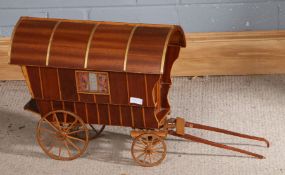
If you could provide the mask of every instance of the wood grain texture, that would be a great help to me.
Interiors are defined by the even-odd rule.
[[[285,31],[260,31],[256,32],[238,32],[216,33],[196,33],[186,35],[187,44],[187,48],[181,50],[180,56],[173,66],[172,75],[177,76],[194,76],[217,75],[238,75],[261,74],[280,74],[285,73],[285,51],[284,47],[285,41]]]
[[[8,53],[10,49],[10,38],[0,38],[0,80],[24,80],[24,77],[21,70],[20,66],[13,65],[9,65],[8,63],[9,59]]]
[[[285,73],[285,51],[284,47],[285,43],[285,31],[260,31],[258,32],[240,32],[218,33],[189,33],[186,35],[187,43],[187,47],[182,49],[179,57],[173,67],[172,76],[194,76],[217,75],[238,75],[261,74],[280,74]],[[8,55],[10,39],[8,38],[0,38],[0,80],[23,80],[22,72],[18,66],[8,65],[9,58]]]

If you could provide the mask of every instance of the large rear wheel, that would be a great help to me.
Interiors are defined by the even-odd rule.
[[[39,144],[45,153],[50,157],[57,160],[72,160],[82,155],[85,151],[88,145],[88,130],[85,124],[82,119],[75,114],[67,111],[61,110],[58,110],[50,112],[43,117],[41,119],[38,123],[36,137]],[[82,138],[75,137],[74,135],[79,134],[79,133],[85,136]]]

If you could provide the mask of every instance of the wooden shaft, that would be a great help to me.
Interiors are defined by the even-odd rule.
[[[201,129],[205,130],[212,131],[225,134],[230,135],[232,135],[238,137],[249,139],[260,141],[262,141],[266,143],[267,147],[269,147],[270,146],[269,141],[268,141],[264,138],[253,136],[248,135],[234,132],[223,129],[207,126],[199,124],[188,122],[186,122],[185,125],[185,127],[188,127],[192,128]]]
[[[248,155],[261,159],[264,159],[265,157],[261,155],[251,152],[237,148],[230,146],[214,142],[204,139],[194,136],[188,134],[180,135],[176,134],[176,132],[172,130],[168,131],[169,134],[175,136],[189,140],[196,142],[197,142],[209,145],[216,147],[233,151]]]

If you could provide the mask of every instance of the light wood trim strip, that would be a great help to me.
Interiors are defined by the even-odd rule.
[[[144,107],[142,107],[143,119],[144,124],[143,122],[144,125],[144,128],[146,128],[146,124],[145,113]]]
[[[134,26],[131,32],[128,40],[126,49],[125,53],[124,64],[124,69],[122,70],[126,71],[127,63],[128,55],[130,46],[134,33],[138,26],[137,24],[136,26]]]
[[[86,117],[86,122],[89,123],[89,117],[88,110],[87,103],[84,103],[85,107],[85,109],[86,113],[85,111]]]
[[[59,90],[60,100],[62,100],[62,98],[61,85],[59,75],[59,70],[60,69],[56,68],[57,74],[58,85],[59,89],[58,87]]]
[[[52,111],[54,111],[54,105],[52,104],[54,104],[52,100],[51,99],[50,103]]]
[[[28,87],[30,93],[33,99],[35,97],[31,87],[31,84],[27,70],[27,67],[25,66],[21,66],[22,72],[24,77],[26,81],[26,83]]]
[[[50,65],[49,64],[50,52],[51,46],[55,32],[59,25],[60,25],[61,21],[58,21],[55,25],[53,29],[50,37],[48,46],[47,51],[46,62],[46,66]]]
[[[128,73],[126,73],[126,78],[127,92],[128,100],[128,104],[130,104],[130,95],[129,88],[128,77]]]
[[[100,24],[101,23],[97,23],[97,25],[96,23],[92,30],[89,37],[86,51],[85,56],[84,68],[87,68],[88,64],[88,61],[90,48],[94,34],[97,28]]]
[[[96,102],[96,106],[97,116],[98,124],[100,124],[100,116],[98,104]]]
[[[62,107],[64,111],[65,109],[65,103],[66,102],[62,101]]]
[[[41,92],[42,100],[44,97],[43,86],[41,72],[41,67],[38,67],[39,73],[40,84]]]
[[[76,115],[77,113],[76,102],[73,102],[74,112]]]
[[[110,104],[107,105],[108,109],[108,119],[109,125],[112,125],[112,123],[110,111]]]
[[[133,106],[130,106],[131,110],[131,114],[132,122],[132,127],[135,128],[135,124],[133,110]]]
[[[166,55],[167,49],[170,38],[174,28],[173,25],[169,30],[169,31],[166,38],[163,51],[162,57],[161,61],[162,59],[161,64],[160,73],[163,73],[164,71],[165,60],[166,58],[165,59]]]
[[[119,109],[120,117],[120,125],[123,126],[122,115],[121,105],[119,105]]]
[[[145,88],[146,102],[146,106],[149,106],[148,91],[147,87],[148,83],[147,85],[147,79],[146,74],[144,74],[144,78]]]

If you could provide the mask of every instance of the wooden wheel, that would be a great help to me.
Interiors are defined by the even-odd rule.
[[[91,140],[92,140],[98,137],[103,131],[105,127],[105,125],[100,125],[88,124],[87,126],[89,133],[88,139]],[[74,134],[74,136],[79,138],[81,139],[85,139],[85,133],[81,132],[77,132],[79,133]],[[82,128],[78,127],[76,128],[75,129],[75,130],[79,130]]]
[[[88,130],[81,118],[74,114],[70,112],[62,110],[57,110],[51,112],[47,114],[43,117],[41,119],[38,123],[36,136],[39,144],[45,153],[50,157],[54,159],[61,160],[72,160],[82,155],[85,151],[87,147],[88,143]],[[85,137],[82,139],[73,136],[78,133],[84,133]],[[73,130],[78,127],[81,129]]]
[[[141,166],[150,167],[158,165],[163,161],[166,155],[166,145],[163,139],[157,135],[155,134],[150,133],[146,133],[140,135],[135,138],[132,144],[131,151],[133,159]]]

